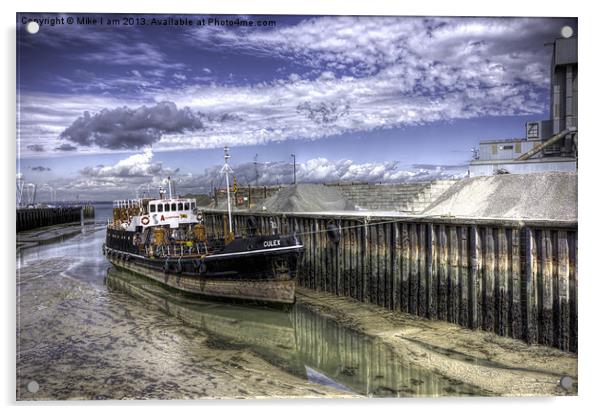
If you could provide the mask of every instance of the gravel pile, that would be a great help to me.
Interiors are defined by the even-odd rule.
[[[551,173],[509,174],[481,177],[475,177],[459,181],[444,193],[423,212],[424,215],[439,216],[451,215],[456,217],[529,219],[577,221],[577,173],[572,173],[550,172]]]
[[[277,193],[265,200],[257,209],[262,211],[265,206],[265,210],[273,212],[307,212],[355,210],[352,203],[344,197],[340,190],[335,187],[331,187],[319,184],[298,184],[283,188]]]

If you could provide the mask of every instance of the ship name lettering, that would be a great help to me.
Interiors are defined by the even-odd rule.
[[[273,247],[280,246],[280,240],[271,240],[267,241],[264,241],[263,245],[265,246],[263,247]]]

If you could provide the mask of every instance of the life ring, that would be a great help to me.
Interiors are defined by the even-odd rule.
[[[147,225],[150,223],[150,220],[148,216],[143,216],[141,219],[141,224],[146,226]]]
[[[201,223],[203,222],[203,217],[202,213],[199,212],[196,216],[197,221]]]

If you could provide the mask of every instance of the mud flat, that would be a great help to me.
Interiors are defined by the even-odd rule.
[[[529,346],[524,342],[480,331],[475,331],[445,322],[430,320],[407,314],[394,313],[375,305],[300,288],[297,295],[297,300],[311,309],[335,320],[340,324],[368,335],[380,338],[408,362],[446,377],[472,385],[495,395],[513,396],[577,395],[577,355],[538,345]],[[566,390],[558,384],[563,376],[569,376],[572,381],[572,389]]]
[[[17,252],[21,249],[35,246],[41,244],[49,243],[74,236],[82,233],[82,229],[80,223],[70,223],[68,224],[64,224],[56,225],[18,232],[16,236],[16,248]],[[92,221],[87,221],[84,227],[84,231],[89,231],[98,230],[104,226],[94,225]]]
[[[153,399],[349,397],[352,393],[304,380],[276,368],[246,349],[225,348],[209,336],[150,305],[144,306],[125,295],[110,294],[103,286],[94,286],[70,276],[70,270],[78,264],[59,258],[34,261],[17,271],[17,369],[16,400]],[[33,381],[40,388],[35,392],[30,392]]]

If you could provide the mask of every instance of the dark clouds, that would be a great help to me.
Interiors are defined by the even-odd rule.
[[[336,121],[340,118],[348,114],[350,107],[349,103],[326,103],[322,102],[313,104],[307,101],[305,101],[297,106],[297,111],[305,115],[317,124],[323,124],[332,123]]]
[[[61,146],[55,147],[55,150],[60,151],[67,151],[65,152],[76,151],[77,149],[78,148],[68,143],[63,144],[59,145]]]
[[[31,151],[38,152],[43,152],[44,150],[44,146],[39,144],[30,144],[32,145],[27,145],[27,148],[31,150]]]
[[[30,167],[30,168],[32,171],[41,172],[51,171],[51,168],[42,166],[37,166],[33,167]]]
[[[165,101],[150,107],[144,106],[134,109],[125,106],[113,109],[104,109],[98,113],[92,115],[87,111],[60,134],[60,138],[65,139],[83,146],[90,146],[95,145],[102,148],[113,149],[136,149],[153,144],[159,141],[164,134],[177,133],[199,130],[203,128],[200,114],[192,111],[187,107],[178,109],[175,103]]]

